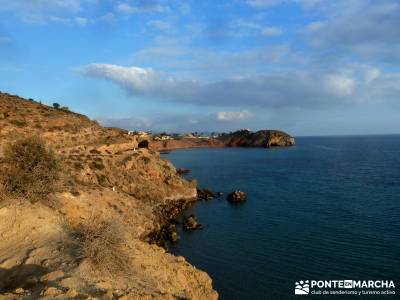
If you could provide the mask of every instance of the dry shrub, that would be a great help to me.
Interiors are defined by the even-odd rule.
[[[73,229],[73,235],[77,243],[78,257],[87,259],[93,267],[95,269],[101,272],[105,272],[109,275],[115,274],[126,275],[129,273],[129,257],[123,249],[124,241],[124,236],[122,228],[114,221],[101,220],[99,217],[93,216]]]
[[[7,146],[4,152],[2,172],[0,174],[0,183],[4,191],[12,196],[21,197],[34,202],[40,200],[46,200],[48,196],[56,190],[57,182],[59,178],[60,166],[58,161],[53,151],[46,148],[45,142],[40,138],[35,136],[18,140],[14,143]]]
[[[21,128],[27,126],[27,122],[25,120],[21,120],[13,119],[15,120],[10,120],[9,122],[14,125]]]

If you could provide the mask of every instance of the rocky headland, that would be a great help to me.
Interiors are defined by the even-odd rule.
[[[287,147],[295,145],[295,141],[293,137],[283,131],[275,130],[262,130],[255,132],[247,130],[240,130],[235,132],[222,134],[214,138],[187,138],[173,139],[161,141],[150,141],[150,148],[159,151],[164,151],[180,149],[195,148],[210,148],[233,147],[261,147],[265,148],[278,147]]]

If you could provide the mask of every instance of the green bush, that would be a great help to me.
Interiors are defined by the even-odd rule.
[[[46,199],[49,195],[55,191],[57,182],[59,178],[60,167],[57,159],[53,151],[46,148],[45,142],[40,138],[35,136],[19,140],[14,143],[9,145],[5,148],[3,162],[4,160],[2,171],[0,174],[0,180],[2,185],[6,192],[12,195],[22,197],[33,202]]]

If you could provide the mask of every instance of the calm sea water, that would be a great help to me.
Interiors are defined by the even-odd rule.
[[[200,186],[227,193],[238,188],[248,193],[248,201],[242,205],[231,205],[224,199],[198,203],[192,210],[204,227],[202,231],[180,232],[181,240],[171,249],[174,253],[185,256],[191,263],[210,274],[215,288],[223,299],[292,299],[315,296],[294,296],[294,281],[309,279],[327,280],[342,279],[382,279],[395,280],[398,296],[400,292],[400,136],[358,136],[354,137],[296,138],[296,147],[275,149],[242,149],[236,148],[179,150],[166,155],[177,167],[188,167],[191,171],[190,177],[198,179]],[[321,299],[378,298],[374,296],[347,296],[322,296]],[[379,296],[380,299],[392,299],[392,296]]]

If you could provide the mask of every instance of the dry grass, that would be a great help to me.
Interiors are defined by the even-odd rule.
[[[46,200],[48,196],[56,190],[57,182],[59,178],[60,166],[54,152],[46,147],[45,142],[40,138],[35,136],[22,139],[8,145],[5,149],[4,153],[2,171],[0,174],[0,184],[5,193],[18,197],[22,197],[33,202],[40,200]]]
[[[102,220],[97,216],[92,216],[84,222],[73,229],[73,236],[77,242],[78,253],[78,257],[87,259],[93,267],[95,269],[101,272],[105,272],[109,275],[117,274],[120,275],[125,275],[129,274],[129,256],[123,251],[124,239],[123,229],[114,221],[106,221]]]

